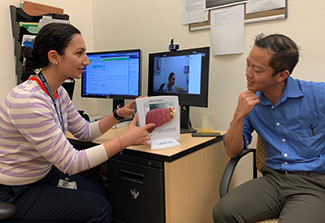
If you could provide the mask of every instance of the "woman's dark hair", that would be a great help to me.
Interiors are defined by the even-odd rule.
[[[260,48],[268,49],[272,55],[269,64],[274,70],[273,75],[275,75],[279,72],[284,70],[288,70],[291,74],[294,68],[298,62],[299,57],[299,53],[298,48],[295,42],[288,37],[284,35],[278,34],[274,34],[267,36],[261,34],[256,37],[255,41],[255,45]]]
[[[24,73],[30,75],[35,74],[34,70],[45,67],[49,64],[48,55],[49,50],[55,50],[59,55],[63,55],[65,52],[65,50],[68,45],[74,34],[80,34],[80,31],[71,24],[61,23],[51,23],[46,25],[40,30],[35,39],[33,45],[33,49],[25,55],[26,59],[25,64]]]

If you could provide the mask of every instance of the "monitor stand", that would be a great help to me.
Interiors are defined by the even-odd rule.
[[[180,108],[181,108],[180,119],[180,128],[181,126],[180,132],[181,134],[186,133],[193,133],[198,131],[191,127],[191,126],[189,118],[189,106],[185,106],[181,105]]]
[[[114,111],[114,110],[122,107],[126,104],[125,103],[124,99],[113,99],[113,113]],[[120,122],[124,122],[129,121],[133,119],[133,116],[129,117],[127,117],[120,119]]]

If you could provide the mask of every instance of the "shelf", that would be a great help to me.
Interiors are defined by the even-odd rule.
[[[23,73],[24,68],[23,65],[25,52],[29,47],[22,46],[22,42],[24,34],[25,35],[36,35],[36,33],[30,32],[24,27],[22,27],[18,24],[21,22],[39,22],[40,18],[41,20],[43,16],[50,16],[54,19],[69,20],[69,15],[63,14],[53,14],[55,13],[46,14],[39,16],[33,16],[26,14],[22,8],[18,8],[12,5],[9,6],[10,10],[11,20],[12,31],[12,35],[15,41],[14,54],[16,58],[16,66],[17,84],[18,84],[28,79]]]

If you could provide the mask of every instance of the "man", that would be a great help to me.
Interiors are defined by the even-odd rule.
[[[301,80],[293,79],[290,75],[298,61],[299,53],[296,44],[289,38],[283,35],[276,34],[267,36],[260,35],[256,37],[255,44],[247,59],[246,77],[247,81],[247,90],[240,94],[238,102],[231,125],[224,138],[227,154],[231,157],[237,157],[242,150],[246,149],[252,138],[251,134],[254,130],[263,138],[267,152],[266,167],[262,168],[262,177],[244,183],[227,194],[213,209],[213,217],[215,222],[254,222],[272,218],[279,218],[281,223],[304,223],[311,222],[316,223],[325,222],[325,83],[306,82]]]
[[[174,92],[175,90],[175,85],[174,87],[175,81],[175,73],[172,72],[169,74],[168,81],[167,85],[164,85],[163,90],[167,92]]]

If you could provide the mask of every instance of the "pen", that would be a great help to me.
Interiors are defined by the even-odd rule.
[[[314,130],[314,128],[312,124],[310,124],[310,127],[312,134],[313,137],[315,135]]]

